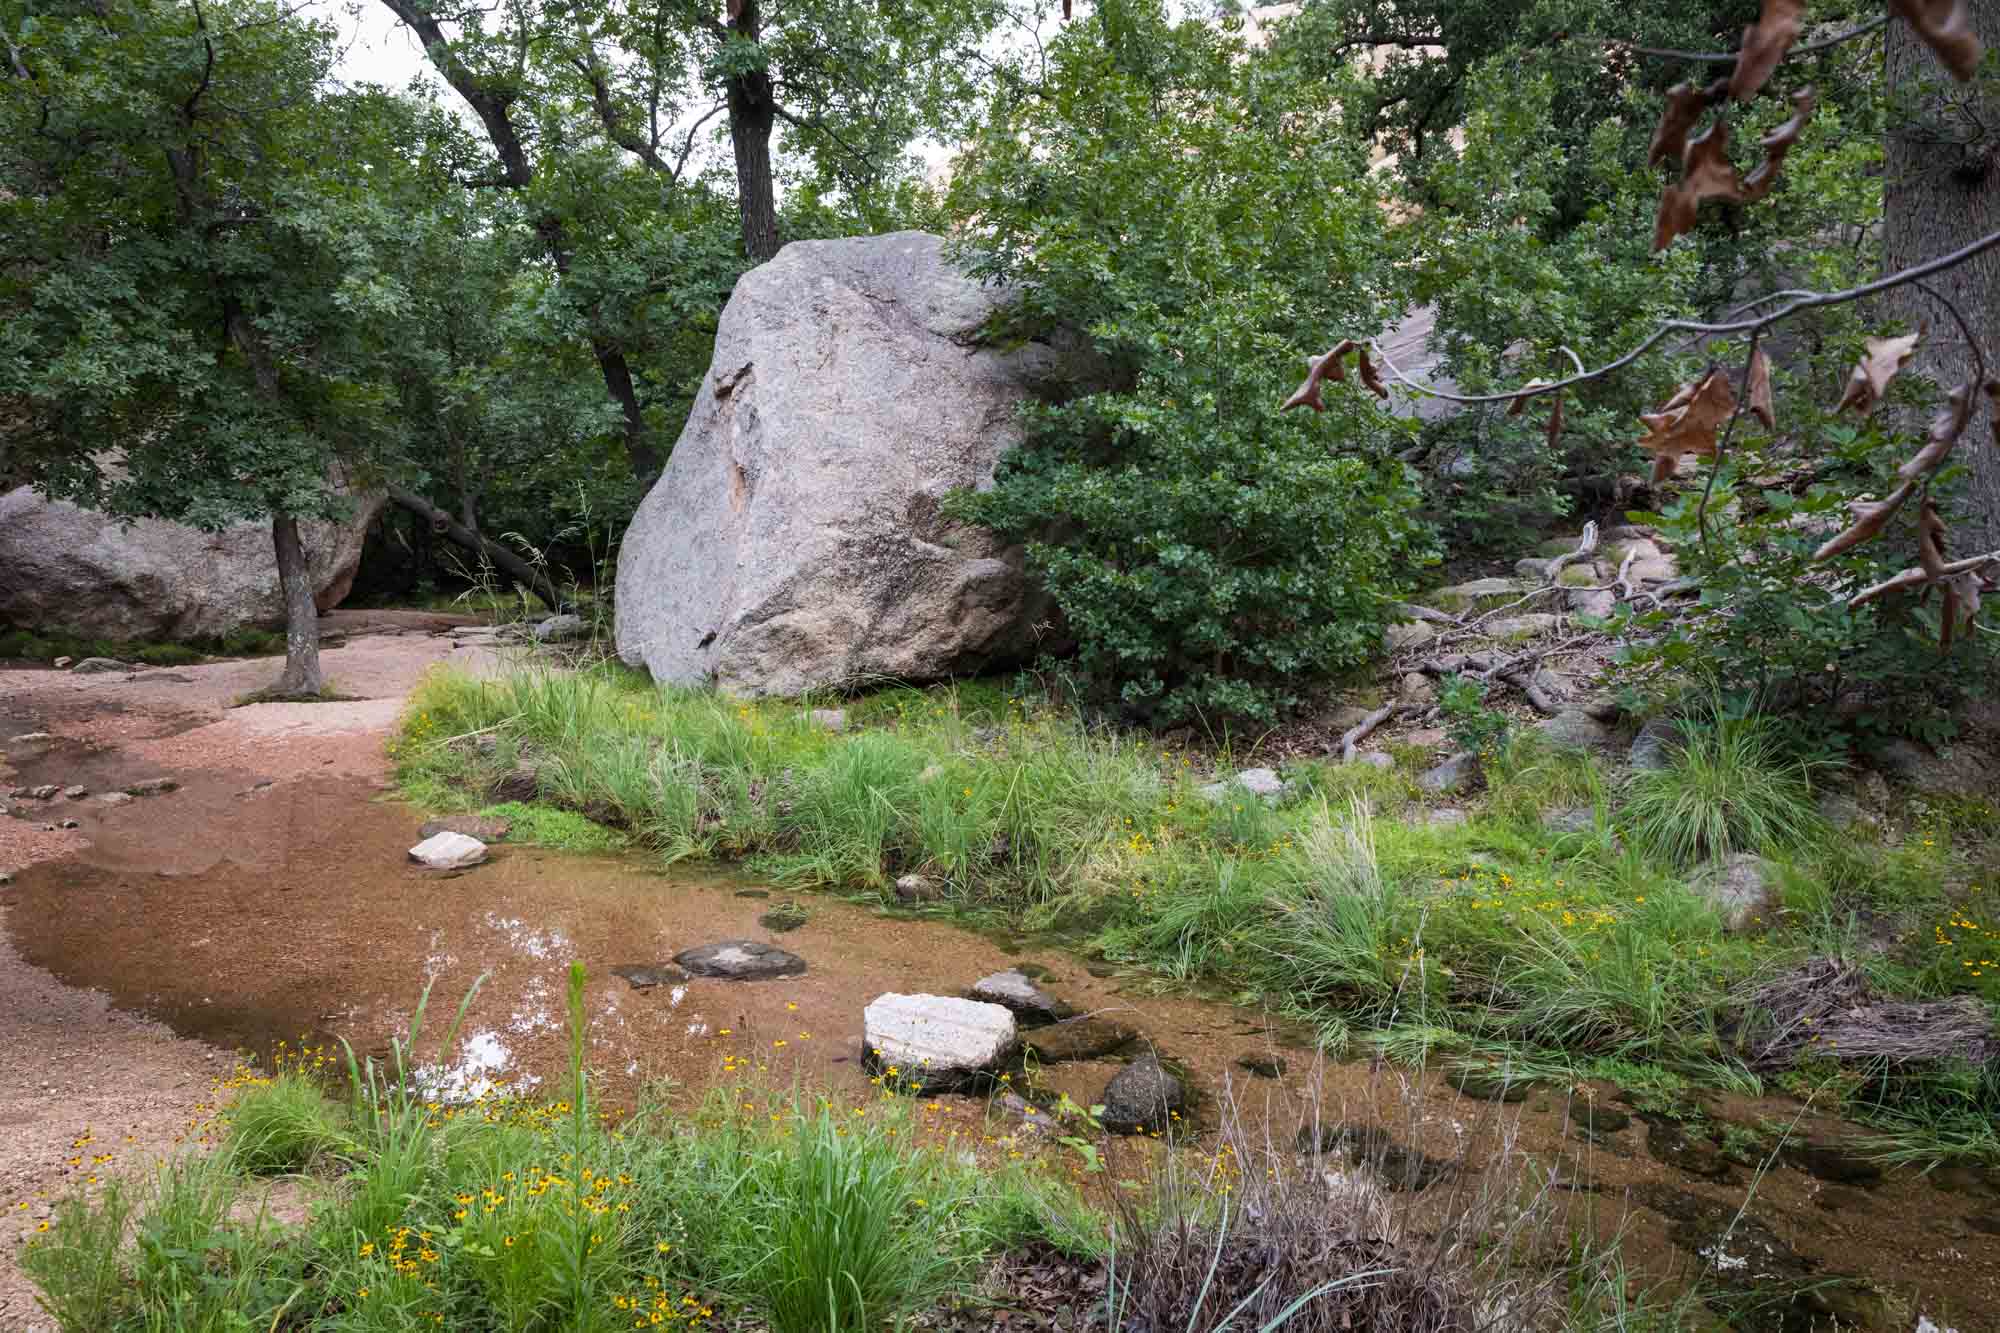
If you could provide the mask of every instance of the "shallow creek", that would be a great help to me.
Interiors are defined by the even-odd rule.
[[[1774,1163],[1732,1229],[1757,1168],[1722,1156],[1712,1139],[1633,1113],[1616,1088],[1533,1088],[1521,1102],[1491,1102],[1389,1067],[1321,1063],[1267,1015],[1094,965],[1049,942],[1000,939],[943,922],[727,877],[661,869],[640,858],[589,858],[499,844],[490,863],[447,876],[417,869],[405,858],[421,817],[366,783],[309,778],[270,786],[238,773],[199,773],[176,792],[115,808],[75,805],[92,847],[16,875],[8,923],[23,956],[59,976],[226,1048],[265,1054],[279,1041],[343,1039],[378,1054],[407,1023],[426,984],[433,986],[425,1060],[464,993],[487,973],[449,1064],[463,1086],[561,1087],[567,1065],[565,974],[572,959],[588,968],[589,1061],[603,1099],[630,1106],[650,1089],[678,1110],[744,1080],[810,1088],[857,1104],[879,1095],[859,1057],[862,1008],[885,991],[960,994],[982,975],[1028,964],[1057,999],[1142,1038],[1117,1053],[1023,1070],[1014,1078],[1042,1101],[1061,1093],[1089,1106],[1131,1053],[1150,1044],[1194,1085],[1197,1135],[1233,1100],[1253,1136],[1289,1145],[1303,1119],[1379,1127],[1430,1200],[1487,1177],[1504,1149],[1558,1182],[1578,1227],[1625,1232],[1628,1262],[1659,1278],[1706,1263],[1745,1286],[1845,1277],[1820,1304],[1868,1328],[1911,1330],[1920,1312],[1962,1333],[2000,1329],[2000,1174],[1876,1172],[1842,1147],[1860,1133],[1780,1099],[1708,1098],[1711,1124],[1786,1125],[1818,1148]],[[805,957],[806,974],[758,983],[696,978],[638,987],[613,969],[664,965],[677,951],[730,938],[770,941]],[[1076,1164],[1072,1150],[1026,1129],[993,1098],[941,1097],[925,1121],[931,1132]],[[782,932],[760,920],[790,903],[805,922]],[[1595,1142],[1575,1124],[1598,1106]]]

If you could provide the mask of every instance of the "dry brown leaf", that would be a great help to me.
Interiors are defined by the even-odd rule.
[[[1563,396],[1560,390],[1553,395],[1550,418],[1547,424],[1545,437],[1548,447],[1553,450],[1558,444],[1564,423]]]
[[[1653,250],[1663,249],[1677,237],[1692,229],[1700,203],[1709,199],[1737,201],[1742,199],[1742,180],[1729,156],[1727,120],[1718,119],[1707,131],[1688,142],[1683,156],[1684,170],[1681,183],[1663,194],[1656,222]]]
[[[1687,137],[1710,101],[1710,89],[1697,89],[1691,82],[1673,86],[1666,94],[1666,106],[1649,147],[1648,166],[1655,167],[1669,157],[1680,158],[1685,157]]]
[[[1968,382],[1949,392],[1946,403],[1930,425],[1926,446],[1898,469],[1898,477],[1905,481],[1913,480],[1936,470],[1947,458],[1971,419],[1973,402],[1973,384]]]
[[[1760,345],[1753,350],[1746,378],[1746,396],[1748,409],[1760,420],[1767,430],[1776,430],[1774,403],[1770,379],[1770,365]]]
[[[1921,568],[1914,567],[1904,569],[1889,579],[1865,589],[1850,599],[1848,609],[1853,610],[1891,592],[1928,584],[1931,577]]]
[[[1356,366],[1358,377],[1363,386],[1385,401],[1390,397],[1387,385],[1380,377],[1369,355],[1366,345],[1356,345]]]
[[[1745,29],[1729,91],[1736,100],[1747,101],[1754,98],[1796,39],[1801,28],[1804,12],[1803,0],[1764,0],[1759,22]]]
[[[1865,416],[1870,415],[1886,392],[1891,380],[1913,354],[1924,333],[1921,328],[1916,332],[1895,338],[1872,338],[1867,341],[1865,353],[1852,372],[1836,411],[1852,407]]]
[[[1983,55],[1983,45],[1972,29],[1966,0],[1889,0],[1889,9],[1904,20],[1922,41],[1929,45],[1949,71],[1960,81],[1971,80]]]
[[[1760,145],[1765,150],[1765,159],[1742,181],[1742,197],[1745,202],[1754,202],[1763,198],[1775,184],[1785,157],[1811,119],[1816,102],[1815,92],[1810,86],[1794,92],[1791,100],[1795,109],[1792,117],[1761,138]]]
[[[1342,341],[1322,357],[1309,362],[1309,369],[1306,379],[1298,390],[1282,404],[1281,411],[1300,406],[1308,406],[1318,413],[1325,410],[1321,394],[1321,383],[1329,378],[1335,382],[1344,382],[1346,375],[1343,360],[1347,353],[1358,346],[1351,338]]]
[[[1850,527],[1825,543],[1814,554],[1814,560],[1824,560],[1871,539],[1880,533],[1890,519],[1916,490],[1916,482],[1906,482],[1882,501],[1854,505],[1856,520]]]
[[[1945,578],[1945,549],[1947,536],[1945,526],[1932,500],[1926,497],[1921,506],[1918,521],[1918,550],[1919,564],[1930,580],[1936,581]]]
[[[1736,411],[1736,401],[1727,377],[1719,372],[1711,372],[1700,381],[1686,385],[1657,413],[1640,417],[1650,433],[1637,444],[1655,458],[1653,474],[1655,485],[1671,476],[1678,460],[1687,453],[1711,460],[1717,456],[1716,430]]]
[[[1981,609],[1982,580],[1975,572],[1966,571],[1943,580],[1944,596],[1943,614],[1941,618],[1941,650],[1949,650],[1954,637],[1962,627],[1967,633],[1971,630]]]

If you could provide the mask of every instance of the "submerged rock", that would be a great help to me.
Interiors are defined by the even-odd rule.
[[[688,973],[670,964],[622,964],[612,966],[609,970],[627,981],[636,990],[644,990],[659,986],[680,984],[688,980]]]
[[[1108,1131],[1121,1134],[1163,1133],[1185,1103],[1185,1090],[1180,1080],[1162,1067],[1156,1055],[1148,1053],[1129,1065],[1110,1080],[1099,1099],[1104,1108],[1099,1120]]]
[[[1419,1192],[1453,1175],[1456,1164],[1398,1144],[1388,1131],[1375,1126],[1326,1122],[1301,1127],[1295,1143],[1299,1152],[1320,1155],[1340,1154],[1352,1165],[1369,1167],[1383,1186],[1393,1192]]]
[[[675,955],[672,961],[693,976],[743,981],[765,980],[805,974],[808,965],[803,958],[765,942],[750,940],[727,940],[686,950]]]
[[[408,850],[409,858],[430,869],[445,870],[465,868],[479,864],[488,858],[488,850],[485,844],[476,838],[455,832],[445,831],[424,839]]]
[[[1044,1064],[1096,1059],[1115,1053],[1139,1039],[1139,1034],[1133,1029],[1100,1017],[1084,1016],[1063,1021],[1037,1029],[1025,1039],[1026,1049]]]
[[[888,993],[871,1002],[864,1011],[863,1043],[869,1065],[882,1071],[899,1088],[914,1091],[939,1091],[971,1085],[991,1077],[1018,1044],[1014,1013],[999,1005],[952,997]]]

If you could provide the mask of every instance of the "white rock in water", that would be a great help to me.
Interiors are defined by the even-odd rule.
[[[996,1069],[1014,1048],[1017,1039],[1016,1016],[1002,1005],[949,997],[889,993],[877,998],[864,1009],[864,1046],[871,1064],[884,1070],[895,1067],[897,1085],[927,1090],[959,1086]]]
[[[486,844],[475,838],[460,833],[445,831],[428,838],[408,849],[411,859],[431,869],[457,869],[479,864],[487,858],[488,849]]]

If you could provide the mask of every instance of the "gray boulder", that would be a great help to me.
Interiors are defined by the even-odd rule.
[[[1779,902],[1775,868],[1763,858],[1747,853],[1737,853],[1703,868],[1691,881],[1690,886],[1711,902],[1724,920],[1725,928],[1731,931],[1746,930],[1772,916]]]
[[[1427,793],[1445,794],[1461,791],[1471,786],[1479,771],[1478,756],[1468,752],[1459,752],[1418,776],[1418,786]]]
[[[1567,709],[1537,724],[1537,730],[1553,744],[1569,747],[1600,747],[1610,742],[1613,736],[1612,728],[1594,717],[1584,709],[1579,707]]]
[[[70,669],[73,674],[98,674],[130,671],[134,669],[131,664],[116,659],[105,657],[89,657],[75,663]]]
[[[863,1043],[869,1065],[885,1072],[895,1068],[895,1086],[912,1091],[942,1090],[974,1084],[992,1075],[1015,1048],[1018,1036],[1014,1014],[1001,1005],[951,997],[886,993],[870,1003],[864,1011]]]
[[[1670,767],[1681,746],[1681,738],[1678,726],[1669,718],[1653,718],[1645,722],[1631,744],[1628,755],[1628,762],[1633,769],[1641,771],[1661,771]]]
[[[1155,1055],[1147,1054],[1134,1061],[1110,1080],[1099,1099],[1104,1108],[1099,1120],[1107,1131],[1122,1134],[1155,1133],[1164,1132],[1185,1102],[1185,1091],[1179,1079],[1164,1069]]]
[[[282,626],[284,613],[269,522],[246,522],[212,533],[160,520],[144,519],[125,525],[115,518],[47,498],[24,486],[0,496],[0,622],[109,640],[178,640],[220,637],[247,626]],[[358,497],[352,517],[343,523],[304,522],[300,525],[318,608],[326,612],[344,600],[358,566],[365,532],[384,502],[381,496]]]
[[[573,613],[562,613],[545,618],[534,626],[531,632],[534,641],[543,643],[567,642],[585,637],[588,632],[588,624],[581,616]]]
[[[990,487],[997,462],[1020,439],[1017,410],[1029,398],[1058,389],[1067,359],[1042,342],[1005,350],[979,345],[980,329],[1010,298],[965,277],[946,261],[940,236],[904,232],[871,237],[793,243],[740,280],[721,317],[711,366],[665,473],[640,506],[623,539],[617,575],[616,639],[619,656],[665,682],[709,682],[746,695],[788,694],[870,678],[933,679],[1028,656],[1047,603],[1027,584],[1021,549],[943,515],[941,503],[954,489]]]
[[[1253,768],[1238,773],[1234,778],[1205,785],[1200,788],[1201,795],[1211,802],[1219,803],[1235,795],[1244,794],[1274,802],[1283,798],[1290,791],[1290,784],[1280,779],[1274,770],[1267,768]]]

